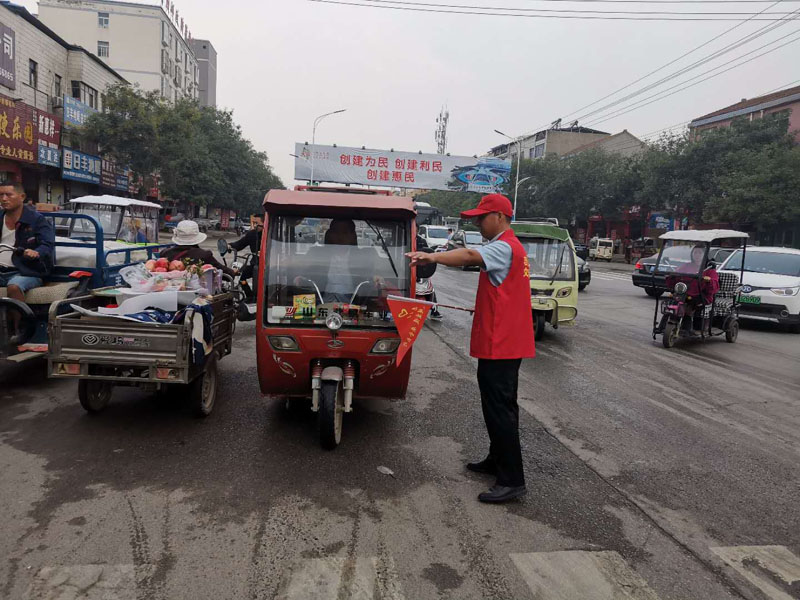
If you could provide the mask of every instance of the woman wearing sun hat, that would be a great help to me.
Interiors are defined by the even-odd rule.
[[[235,276],[235,271],[216,260],[211,250],[202,249],[199,245],[207,239],[207,234],[200,232],[197,222],[189,220],[181,220],[175,228],[172,240],[175,246],[161,252],[160,257],[165,258],[171,261],[175,260],[186,261],[196,264],[210,264],[231,276]]]

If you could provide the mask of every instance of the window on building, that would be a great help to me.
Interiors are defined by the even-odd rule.
[[[534,154],[535,150],[536,149],[532,148],[529,151],[529,158],[531,159],[535,158]]]
[[[77,99],[93,108],[98,109],[100,108],[99,103],[99,95],[97,90],[80,81],[73,80],[71,83],[72,93],[72,97]]]
[[[533,158],[538,158],[543,156],[544,155],[545,145],[543,144],[539,144],[541,145],[537,145],[534,149],[534,154]]]
[[[54,77],[54,84],[53,95],[57,98],[61,98],[63,93],[62,88],[62,76],[55,74]]]
[[[32,60],[29,60],[29,85],[35,89],[38,89],[38,63]]]
[[[109,42],[105,41],[98,41],[97,53],[98,57],[104,58],[108,58],[110,55],[110,46]]]
[[[101,28],[106,29],[109,27],[110,19],[109,13],[105,12],[98,12],[98,26]]]

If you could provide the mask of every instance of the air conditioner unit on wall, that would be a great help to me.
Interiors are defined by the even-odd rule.
[[[53,96],[55,97],[51,97],[52,107],[54,110],[59,108],[63,108],[63,97],[57,97]]]

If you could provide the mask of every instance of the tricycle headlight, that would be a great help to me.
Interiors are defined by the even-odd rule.
[[[295,338],[291,336],[268,336],[268,339],[273,350],[278,351],[299,351],[299,345]]]
[[[559,289],[556,295],[557,298],[564,298],[570,295],[572,291],[572,288],[568,287],[563,288]]]
[[[797,295],[800,291],[800,287],[787,287],[785,288],[772,288],[770,291],[774,294],[780,296],[793,296]]]
[[[395,352],[399,346],[401,340],[398,338],[385,338],[377,341],[374,345],[371,351],[372,354],[391,354]]]
[[[675,286],[673,291],[677,294],[683,294],[687,293],[688,289],[688,287],[686,283],[682,282],[678,282]]]
[[[330,314],[327,318],[325,323],[328,329],[332,331],[338,331],[344,325],[344,320],[341,314],[335,312]]]

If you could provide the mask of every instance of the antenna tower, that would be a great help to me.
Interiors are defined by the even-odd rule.
[[[437,127],[435,135],[435,139],[437,144],[437,150],[438,154],[446,154],[447,146],[447,130],[449,119],[449,111],[446,106],[443,106],[437,119],[436,118]]]

